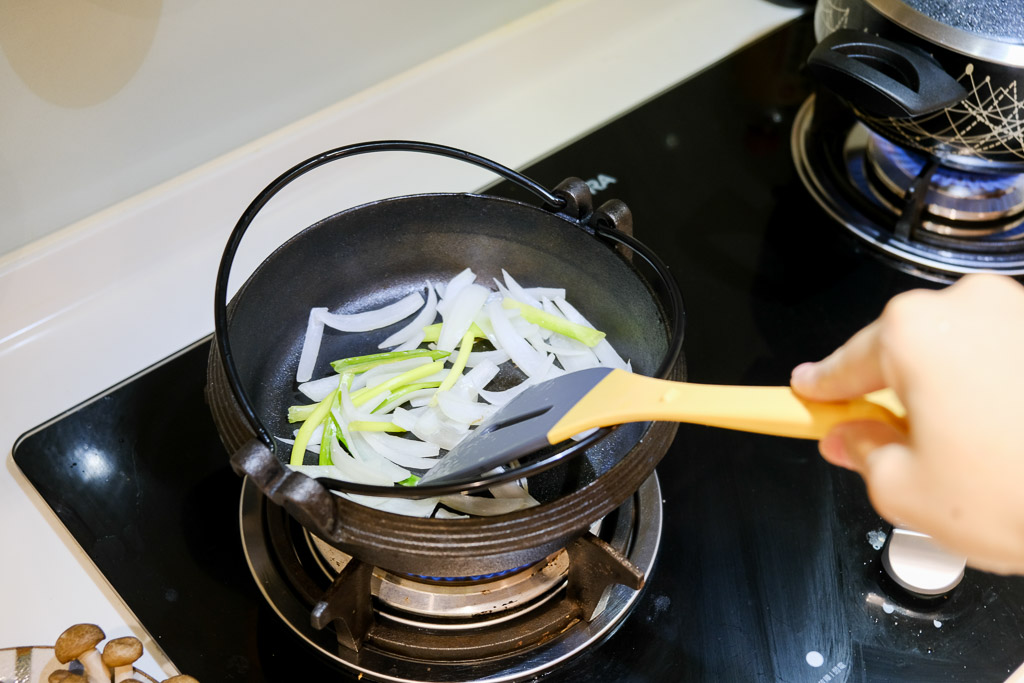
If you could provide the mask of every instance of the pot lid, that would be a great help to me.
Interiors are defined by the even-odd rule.
[[[908,6],[933,19],[947,25],[985,38],[1013,44],[1024,44],[1024,12],[1019,0],[903,0]]]
[[[969,57],[1013,67],[1024,67],[1024,14],[1021,10],[1021,0],[865,0],[868,5],[885,17],[923,39]]]

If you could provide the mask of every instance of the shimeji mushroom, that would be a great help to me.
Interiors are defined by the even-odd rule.
[[[57,670],[48,675],[48,683],[86,683],[86,678],[80,674],[74,673],[68,670]]]
[[[143,646],[140,640],[132,636],[128,636],[109,640],[102,651],[102,662],[113,671],[113,683],[123,683],[134,676],[134,663],[143,655]]]
[[[163,681],[163,683],[199,683],[199,681],[193,677],[185,674],[179,674]]]
[[[103,662],[100,653],[95,647],[105,638],[104,631],[94,624],[77,624],[70,627],[59,636],[55,644],[55,656],[62,665],[77,659],[85,669],[87,676],[98,682],[109,682],[111,678],[109,670]]]

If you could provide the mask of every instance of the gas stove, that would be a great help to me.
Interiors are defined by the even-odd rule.
[[[683,424],[657,472],[627,504],[591,532],[642,572],[641,590],[617,583],[583,620],[556,609],[572,586],[573,549],[503,577],[471,577],[456,583],[356,567],[320,544],[233,475],[203,398],[209,340],[205,339],[25,435],[15,447],[14,460],[175,666],[205,681],[375,680],[724,681],[1003,681],[1024,659],[1024,580],[968,570],[958,586],[931,599],[907,592],[888,577],[882,562],[883,541],[893,531],[871,508],[859,477],[824,464],[811,443]],[[895,266],[893,256],[846,228],[806,190],[791,154],[791,131],[812,91],[797,70],[814,43],[809,21],[800,19],[524,170],[549,188],[569,175],[585,178],[598,199],[621,198],[633,211],[635,235],[662,257],[680,284],[687,308],[686,364],[691,382],[783,385],[796,363],[823,356],[874,317],[893,294],[942,279],[941,268]],[[310,585],[328,585],[347,571],[370,590],[364,601],[393,638],[348,649],[331,630],[310,626]],[[559,628],[535,630],[521,647],[502,622],[537,618]],[[281,543],[304,570],[293,574],[270,548]],[[448,630],[454,638],[421,638],[424,630]],[[486,191],[528,200],[501,184]],[[875,194],[878,212],[890,211]]]

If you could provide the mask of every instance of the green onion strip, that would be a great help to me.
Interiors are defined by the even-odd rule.
[[[448,374],[442,382],[431,401],[431,405],[436,404],[438,394],[445,391],[449,390],[462,375],[465,368],[476,337],[471,325],[471,327],[463,336],[460,343],[459,351],[453,364]]]
[[[444,361],[441,360],[419,366],[396,376],[380,384],[370,387],[365,387],[355,392],[351,396],[352,403],[356,406],[363,405],[373,398],[390,391],[412,383],[441,371],[444,367]]]
[[[386,352],[353,357],[331,362],[331,366],[338,373],[348,372],[354,374],[359,374],[378,366],[398,361],[419,358],[428,358],[435,360],[447,357],[450,352],[427,349],[411,349],[413,350]]]
[[[527,304],[522,303],[507,297],[502,300],[502,306],[507,309],[517,309],[526,321],[581,342],[590,347],[594,347],[606,337],[605,333],[592,328],[574,323]]]
[[[327,397],[317,404],[309,416],[300,426],[291,450],[290,465],[299,466],[303,464],[306,447],[313,433],[329,414],[332,407],[337,398],[337,391],[332,391]]]

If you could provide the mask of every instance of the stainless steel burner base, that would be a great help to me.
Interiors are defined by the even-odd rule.
[[[260,590],[278,616],[302,639],[319,652],[344,668],[371,680],[410,683],[423,681],[456,682],[482,681],[494,683],[529,679],[595,645],[626,617],[641,592],[616,584],[607,591],[604,608],[589,622],[574,620],[561,632],[528,649],[514,649],[501,657],[451,661],[410,658],[388,651],[388,640],[403,629],[420,629],[424,624],[437,630],[440,647],[449,636],[456,652],[471,621],[451,622],[459,628],[446,628],[444,623],[419,624],[419,620],[396,619],[389,605],[378,603],[376,616],[384,626],[381,643],[369,642],[357,652],[338,645],[333,629],[316,630],[311,623],[310,608],[283,577],[268,545],[264,525],[265,499],[258,489],[245,480],[240,503],[240,520],[243,545],[247,561]],[[662,519],[660,489],[656,475],[652,474],[623,508],[632,508],[627,520],[620,523],[609,542],[647,576],[651,573],[660,542]],[[544,605],[565,598],[564,582],[523,609],[521,619],[531,619],[544,610]],[[492,615],[476,617],[484,630],[496,623]],[[516,618],[513,613],[500,619]]]

